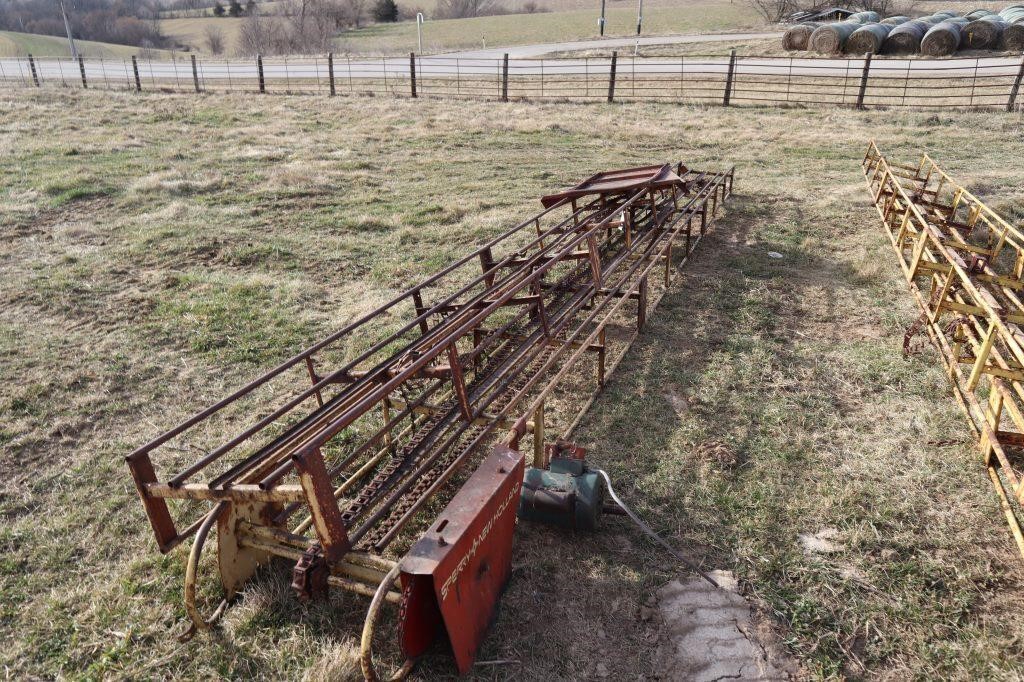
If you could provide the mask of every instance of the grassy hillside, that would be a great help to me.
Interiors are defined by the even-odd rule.
[[[552,11],[542,13],[505,15],[453,20],[428,20],[424,27],[424,50],[430,52],[470,47],[509,45],[551,42],[596,37],[599,12],[588,4],[581,6],[580,0],[550,0],[540,5]],[[724,31],[759,27],[762,22],[749,5],[721,0],[646,0],[644,12],[644,35]],[[378,24],[342,33],[337,40],[338,50],[366,54],[394,54],[416,49],[416,22],[408,21],[391,24]],[[238,32],[245,19],[206,16],[160,20],[161,30],[179,44],[188,46],[198,54],[208,54],[205,36],[208,27],[218,27],[225,35],[226,55],[234,55],[237,49]],[[624,2],[608,2],[606,36],[632,36],[636,31],[636,4]],[[437,2],[431,0],[420,7],[429,13]]]
[[[23,56],[27,54],[43,57],[70,56],[70,50],[66,38],[6,31],[0,31],[0,57]],[[80,54],[87,57],[123,58],[139,54],[142,49],[134,46],[76,40],[76,46]],[[164,50],[151,50],[150,52],[162,58],[169,57],[169,52]]]
[[[38,56],[71,56],[71,49],[68,45],[68,39],[54,36],[42,36],[31,33],[16,33],[12,31],[0,31],[0,56],[24,56],[29,53]],[[142,48],[131,45],[120,45],[113,43],[97,43],[90,40],[76,40],[75,45],[82,56],[120,59],[143,52]],[[167,50],[148,50],[147,52],[161,58],[167,58],[171,53]]]
[[[1016,679],[1024,668],[1024,571],[981,463],[933,352],[901,354],[905,330],[918,317],[858,166],[869,137],[902,162],[928,150],[999,210],[1009,213],[1024,205],[1024,128],[1020,115],[1001,113],[708,108],[670,105],[534,105],[375,98],[198,97],[21,91],[0,96],[0,277],[0,366],[0,667],[11,679],[302,679],[350,679],[367,599],[340,592],[327,603],[299,604],[289,590],[290,566],[280,562],[261,572],[215,633],[180,644],[185,546],[160,556],[122,458],[130,450],[381,300],[540,208],[538,196],[604,169],[678,159],[704,169],[737,164],[736,194],[575,436],[652,526],[707,567],[733,570],[749,598],[767,607],[772,628],[814,677],[865,679]],[[479,657],[478,680],[655,679],[659,627],[643,604],[685,571],[623,519],[612,516],[598,533],[579,535],[522,523],[517,537],[513,577]],[[414,679],[451,679],[452,666],[434,653],[420,664]],[[390,624],[377,638],[382,668],[401,662]],[[201,598],[208,605],[217,595],[211,555],[202,563]],[[800,539],[830,537],[822,552]]]
[[[597,37],[599,11],[595,8],[544,13],[507,15],[454,20],[427,21],[423,28],[424,52],[436,52],[459,48],[510,45],[555,42]],[[696,0],[685,4],[669,3],[645,4],[643,34],[647,35],[725,31],[760,27],[764,21],[745,3],[734,3],[723,0]],[[337,40],[342,49],[360,53],[394,53],[417,49],[416,22],[401,22],[394,24],[379,24],[355,31],[344,32]],[[633,36],[636,29],[636,5],[608,4],[605,36]]]
[[[223,33],[225,42],[224,50],[226,56],[233,56],[237,49],[239,31],[245,19],[241,18],[207,16],[171,19],[162,19],[159,23],[163,33],[173,39],[176,44],[190,47],[191,51],[201,55],[209,55],[206,39],[206,32],[208,28],[217,28]]]

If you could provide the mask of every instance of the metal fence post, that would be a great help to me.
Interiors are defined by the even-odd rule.
[[[136,56],[132,54],[132,63],[135,83],[136,91],[141,93],[141,83],[137,60]]]
[[[509,54],[505,53],[503,57],[502,78],[502,102],[508,102],[508,80],[509,58]]]
[[[736,50],[732,48],[730,55],[727,76],[723,101],[723,106],[730,106],[731,93],[733,84],[736,60]]]
[[[194,84],[195,92],[197,93],[201,92],[199,79],[198,74],[196,57],[193,53],[191,56],[191,64]]]
[[[610,103],[614,102],[615,87],[616,81],[617,51],[612,52],[610,67],[608,92],[607,101]]]
[[[332,97],[336,95],[336,94],[333,53],[329,53],[328,56],[329,88],[329,92]]]
[[[258,79],[259,91],[262,95],[266,92],[265,87],[265,82],[264,69],[263,64],[262,55],[258,54],[257,57],[257,65]]]
[[[77,59],[80,71],[82,84],[83,89],[87,89],[88,85],[87,83],[86,72],[84,63],[84,59],[80,54]]]
[[[856,105],[857,109],[863,109],[871,62],[873,54],[869,52],[865,54],[864,63]]]
[[[1007,105],[1007,111],[1012,112],[1015,106],[1015,102],[1022,82],[1024,79],[1024,55],[1022,55],[1020,67],[1010,93]]]
[[[29,64],[31,73],[34,83],[35,87],[40,87],[40,81],[36,67],[35,61],[32,55],[28,53],[27,57]]]
[[[417,98],[416,74],[415,53],[410,51],[409,61],[410,65],[410,78],[411,98]]]

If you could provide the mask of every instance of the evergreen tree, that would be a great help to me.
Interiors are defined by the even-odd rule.
[[[373,10],[373,15],[375,20],[382,23],[387,22],[395,22],[398,20],[399,10],[395,0],[377,0]]]
[[[233,17],[238,17],[243,13],[243,9],[241,5],[238,0],[230,0],[229,8],[228,13]]]
[[[215,16],[221,17],[225,15],[225,10],[222,4],[219,1],[214,5],[213,12]]]

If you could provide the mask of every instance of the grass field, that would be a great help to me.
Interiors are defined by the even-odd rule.
[[[737,166],[736,193],[722,218],[576,435],[625,496],[670,541],[713,567],[735,571],[747,596],[768,612],[775,635],[814,678],[953,679],[1018,678],[1024,670],[1024,573],[981,464],[968,444],[927,445],[969,437],[932,353],[900,356],[904,331],[916,315],[860,175],[859,162],[869,137],[904,161],[926,149],[1004,213],[1020,216],[1024,206],[1024,127],[1020,115],[778,109],[740,110],[648,105],[530,105],[371,98],[263,98],[19,92],[0,106],[0,266],[5,294],[0,304],[0,518],[0,665],[9,677],[350,679],[365,599],[339,593],[328,604],[300,605],[289,594],[287,565],[261,572],[215,634],[179,644],[184,549],[160,557],[122,460],[125,453],[316,338],[539,207],[537,196],[605,168],[681,158],[698,167]],[[479,659],[507,663],[476,668],[480,679],[653,678],[659,633],[642,608],[660,586],[686,572],[620,518],[610,518],[600,533],[581,536],[520,524],[513,577]],[[448,660],[438,654],[420,663],[418,679],[452,677]],[[802,548],[806,533],[830,537],[827,553]],[[384,632],[379,647],[385,666],[400,662]],[[207,579],[202,598],[217,594]]]
[[[591,4],[572,0],[551,0],[541,5],[551,10],[545,13],[504,15],[455,20],[428,20],[424,26],[424,52],[438,52],[461,48],[539,43],[598,37],[597,20],[599,13]],[[694,33],[759,27],[763,22],[746,3],[717,0],[696,0],[684,3],[679,0],[646,0],[644,14],[644,35]],[[378,24],[341,33],[337,40],[338,51],[363,54],[395,54],[417,49],[416,24],[412,21],[390,24]],[[159,20],[163,32],[199,54],[207,54],[205,35],[207,27],[216,26],[224,32],[227,54],[232,55],[237,51],[238,33],[244,19],[208,16]],[[632,36],[636,31],[636,5],[624,2],[608,2],[606,36]],[[427,3],[421,7],[429,13],[433,10],[434,3]]]
[[[66,38],[51,36],[5,31],[0,31],[0,57],[19,57],[28,54],[41,57],[70,57],[70,49]],[[76,40],[76,46],[80,54],[86,57],[124,58],[141,53],[141,48],[125,45]],[[163,50],[148,50],[147,54],[153,54],[155,58],[165,58],[170,54]]]
[[[462,48],[558,42],[598,37],[598,9],[589,8],[534,14],[521,14],[454,20],[427,21],[423,28],[424,52],[430,53]],[[683,4],[676,2],[644,3],[644,35],[657,35],[738,30],[759,27],[764,23],[747,4],[726,2],[722,0],[697,0]],[[338,39],[340,49],[357,53],[383,53],[390,54],[417,49],[416,22],[401,22],[394,24],[379,24],[355,31],[343,32]],[[609,2],[605,35],[609,37],[627,37],[636,34],[636,6]]]

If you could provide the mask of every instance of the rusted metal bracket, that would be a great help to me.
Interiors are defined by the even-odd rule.
[[[313,546],[306,550],[295,565],[293,569],[292,588],[301,602],[325,597],[328,590],[328,578],[331,573],[321,547]]]

